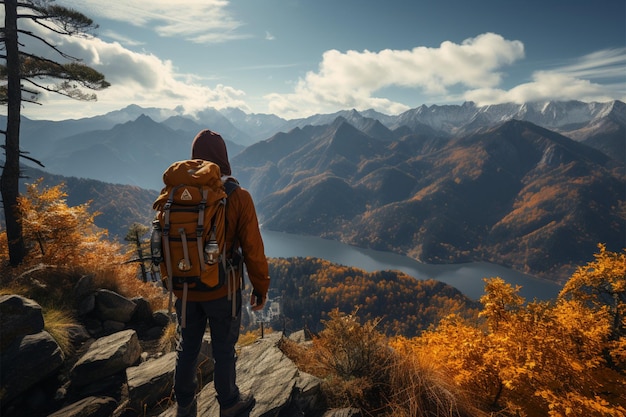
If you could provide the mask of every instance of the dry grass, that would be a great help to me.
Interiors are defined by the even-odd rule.
[[[61,310],[50,307],[43,310],[44,322],[45,323],[44,328],[55,340],[65,355],[67,356],[73,353],[73,348],[69,333],[69,329],[77,325],[77,323],[73,316],[66,310]]]
[[[477,408],[472,406],[469,396],[464,393],[433,365],[433,361],[418,355],[399,354],[389,375],[393,393],[390,404],[393,411],[392,415],[399,417],[416,417],[445,416],[449,417],[470,416],[488,416]]]
[[[164,330],[159,340],[158,349],[160,352],[167,353],[172,352],[176,349],[177,341],[177,326],[175,322],[170,322]]]
[[[361,324],[355,315],[344,316],[335,312],[325,324],[325,329],[314,338],[310,346],[300,345],[288,339],[281,339],[280,349],[302,369],[322,379],[322,388],[329,407],[351,407],[360,408],[365,416],[388,417],[486,417],[486,414],[473,407],[469,398],[435,368],[431,362],[415,356],[393,350],[388,341],[376,328],[377,321]]]

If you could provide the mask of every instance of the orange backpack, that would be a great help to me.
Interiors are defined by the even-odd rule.
[[[186,160],[173,163],[163,174],[164,188],[152,207],[157,211],[153,226],[151,246],[153,262],[159,266],[163,283],[170,291],[170,312],[172,301],[172,292],[186,304],[188,291],[212,291],[223,286],[227,278],[225,234],[225,208],[228,196],[217,164],[202,160]],[[231,192],[238,184],[230,182],[234,187],[228,187]]]

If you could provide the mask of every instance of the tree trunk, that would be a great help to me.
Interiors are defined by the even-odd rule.
[[[25,256],[26,251],[17,203],[17,199],[19,195],[19,179],[20,175],[19,162],[20,155],[19,146],[21,102],[21,89],[20,62],[18,46],[17,17],[17,0],[5,0],[5,35],[8,99],[7,126],[5,136],[5,150],[6,160],[0,180],[0,187],[6,224],[10,263],[15,266],[21,263]]]

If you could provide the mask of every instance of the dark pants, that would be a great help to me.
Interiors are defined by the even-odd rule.
[[[179,339],[177,349],[177,358],[174,382],[174,390],[178,404],[182,406],[188,405],[194,398],[197,387],[197,361],[208,319],[210,331],[213,358],[215,363],[214,376],[214,384],[220,406],[224,408],[228,407],[236,402],[239,396],[239,390],[236,384],[236,373],[235,368],[236,360],[235,345],[238,339],[241,320],[241,292],[237,290],[236,297],[237,304],[236,317],[232,318],[232,302],[225,297],[217,300],[204,302],[188,302],[186,308],[186,328],[181,328],[180,322],[182,315],[182,300],[178,299],[175,304],[178,320]]]

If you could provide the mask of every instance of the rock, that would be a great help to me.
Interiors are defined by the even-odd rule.
[[[305,372],[301,371],[300,370],[298,380],[297,378],[295,389],[298,394],[294,399],[294,403],[297,407],[298,410],[319,410],[323,405],[321,387],[322,381],[317,377]]]
[[[1,352],[0,374],[2,398],[0,415],[8,417],[71,416],[110,416],[115,417],[174,416],[176,407],[172,394],[173,377],[175,370],[176,352],[161,355],[156,340],[144,338],[148,334],[156,336],[159,322],[163,324],[160,329],[170,323],[170,317],[165,309],[154,313],[149,317],[131,307],[126,314],[133,310],[133,321],[142,316],[146,321],[128,323],[91,314],[81,317],[82,325],[70,328],[70,338],[75,346],[80,345],[78,352],[66,359],[57,344],[43,328],[41,308],[37,303],[19,296],[2,296],[0,300],[2,343],[6,343],[6,334],[18,335]],[[283,335],[279,333],[272,333],[250,345],[238,348],[237,375],[241,391],[254,393],[256,405],[249,416],[321,416],[325,411],[320,379],[302,371],[277,348]],[[203,342],[199,359],[198,380],[200,384],[198,417],[220,415],[212,379],[213,363],[208,332]],[[99,304],[98,314],[104,313],[118,302],[121,306],[141,305],[142,301],[132,301],[104,290],[93,292],[84,290],[84,298],[96,294],[93,298]],[[111,322],[120,327],[125,323],[142,330],[127,329],[94,340],[95,334],[102,334],[103,326],[112,331],[114,327]],[[361,416],[359,409],[332,410],[326,417],[352,417]],[[303,344],[309,343],[301,331],[291,337]],[[144,354],[144,360],[140,361],[143,349],[149,349]]]
[[[145,298],[141,297],[135,297],[130,300],[136,304],[136,309],[132,318],[132,322],[146,323],[150,323],[152,319],[153,314],[149,302]]]
[[[164,399],[170,397],[172,392],[176,360],[176,352],[171,352],[157,359],[147,361],[135,367],[128,368],[126,372],[128,384],[129,398],[129,407],[135,410],[142,411],[145,405],[149,408],[155,406]],[[208,339],[204,337],[198,359],[198,368],[199,376],[198,381],[210,381],[214,366],[211,353],[210,343]]]
[[[266,338],[258,340],[253,344],[242,348],[237,363],[238,384],[242,392],[252,392],[256,399],[256,407],[250,412],[250,417],[277,415],[294,401],[296,403],[300,401],[293,397],[298,395],[299,391],[296,387],[300,377],[300,373],[293,362],[286,357],[278,348],[277,344],[281,337],[281,333],[275,333]],[[207,417],[219,415],[219,405],[216,400],[216,394],[213,384],[209,383],[200,392],[198,398],[198,417]],[[174,405],[160,415],[160,417],[174,417],[177,406]]]
[[[41,306],[34,301],[18,295],[2,295],[0,298],[0,328],[1,339],[0,337],[0,350],[4,351],[13,341],[26,335],[35,334],[41,332],[44,327],[44,321]]]
[[[101,289],[96,292],[95,301],[95,312],[99,319],[103,321],[110,320],[125,323],[129,323],[137,307],[137,305],[132,301],[112,291],[104,289]]]
[[[81,298],[79,303],[78,304],[78,315],[81,316],[85,316],[95,310],[95,294],[89,294],[83,298]]]
[[[75,346],[85,342],[91,338],[91,337],[85,326],[76,324],[78,325],[72,325],[68,326],[67,330],[71,343]]]
[[[157,359],[149,360],[135,367],[131,367],[126,370],[129,394],[129,403],[128,407],[140,413],[144,405],[150,407],[155,405],[158,401],[171,395],[176,359],[176,352],[171,352]]]
[[[106,320],[102,323],[102,327],[105,333],[106,334],[110,334],[114,333],[119,332],[125,329],[126,325],[122,322],[111,320]]]
[[[88,295],[93,294],[94,290],[93,291],[94,283],[94,276],[90,274],[81,276],[77,283],[75,285],[73,289],[73,294],[75,299],[81,300],[87,297]]]
[[[90,396],[67,406],[56,412],[47,416],[50,417],[110,417],[117,406],[117,402],[113,398],[104,396],[100,397],[96,396]]]
[[[48,377],[62,365],[65,358],[63,353],[57,343],[48,332],[42,331],[38,333],[24,336],[20,339],[15,340],[8,348],[2,350],[0,364],[0,380],[3,393],[2,402],[6,404]]]
[[[82,386],[103,378],[125,371],[126,368],[134,365],[141,355],[141,347],[135,330],[125,330],[99,339],[90,346],[88,351],[80,358],[72,368],[70,373],[73,386]]]
[[[155,340],[160,338],[163,334],[163,327],[158,326],[154,326],[144,331],[143,336],[145,339],[150,340]]]

